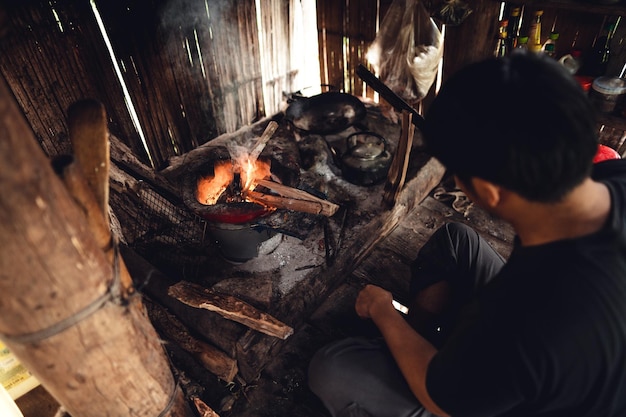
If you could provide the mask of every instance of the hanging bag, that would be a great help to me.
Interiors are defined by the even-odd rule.
[[[368,51],[368,59],[378,74],[382,82],[410,104],[420,101],[428,92],[436,77],[439,63],[443,54],[443,37],[440,31],[421,2],[416,0],[394,0],[383,20],[380,29]]]

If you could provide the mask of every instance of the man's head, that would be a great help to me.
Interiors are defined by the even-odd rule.
[[[471,177],[481,178],[515,192],[528,200],[548,203],[558,201],[589,175],[597,148],[597,138],[594,111],[582,89],[560,64],[548,57],[533,53],[515,53],[505,58],[487,60],[464,68],[447,81],[430,107],[425,117],[424,138],[431,153],[467,186]]]

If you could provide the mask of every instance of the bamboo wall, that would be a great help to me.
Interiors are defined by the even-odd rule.
[[[354,74],[359,63],[366,63],[365,55],[392,0],[130,0],[112,2],[101,0],[25,0],[17,4],[5,5],[6,17],[0,41],[0,72],[7,81],[46,153],[51,156],[69,152],[65,112],[70,104],[80,99],[91,97],[103,102],[110,117],[110,131],[127,145],[140,160],[158,170],[166,166],[170,157],[183,154],[205,142],[280,111],[285,105],[284,94],[306,89],[306,95],[312,95],[322,85],[372,99],[376,94]],[[544,9],[544,40],[553,26],[561,35],[557,45],[557,56],[567,53],[572,45],[588,50],[606,20],[624,15],[624,6],[606,6],[588,2],[564,2],[530,1],[524,7],[525,25],[534,9]],[[459,26],[446,25],[442,79],[469,63],[491,56],[495,47],[500,5],[498,0],[466,0],[472,12]],[[136,113],[136,121],[128,110],[125,96],[109,54],[109,48],[102,36],[91,3],[96,5]],[[617,30],[609,73],[618,76],[626,59],[623,40],[626,35],[626,23],[622,22]],[[445,3],[441,0],[426,0],[429,11],[434,12]]]
[[[260,118],[278,111],[283,92],[298,91],[308,81],[297,77],[301,68],[312,68],[307,59],[294,59],[291,53],[302,43],[304,14],[314,12],[314,1],[248,0],[239,1],[159,0],[95,1],[97,7],[137,116],[137,124],[127,108],[125,94],[98,26],[98,19],[88,0],[60,1],[28,0],[17,5],[6,6],[7,32],[0,42],[0,71],[7,80],[47,154],[53,156],[69,151],[64,113],[71,103],[87,96],[104,102],[110,117],[110,131],[126,142],[140,159],[158,169],[166,164],[169,157],[182,154],[221,134],[231,132]],[[265,36],[259,36],[259,22]]]

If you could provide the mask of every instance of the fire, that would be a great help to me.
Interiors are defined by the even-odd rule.
[[[244,193],[249,190],[254,189],[253,185],[255,180],[261,179],[265,179],[270,178],[271,174],[270,170],[271,166],[270,164],[262,161],[257,160],[253,162],[247,158],[241,167],[241,180],[243,184],[242,191]]]
[[[205,177],[199,178],[197,182],[197,191],[196,198],[201,204],[208,205],[216,204],[228,189],[231,195],[226,195],[227,201],[233,201],[239,199],[245,202],[245,195],[246,191],[253,189],[255,180],[264,179],[268,179],[271,174],[271,164],[268,162],[257,160],[253,162],[248,158],[242,158],[238,161],[217,161],[214,165],[214,175]]]

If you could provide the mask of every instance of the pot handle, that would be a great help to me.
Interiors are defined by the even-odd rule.
[[[346,144],[347,148],[346,152],[350,152],[352,149],[358,145],[357,136],[372,136],[377,138],[381,140],[385,149],[387,148],[388,144],[385,138],[381,135],[377,133],[370,131],[360,131],[350,134],[346,139]],[[366,142],[361,142],[364,143]]]

